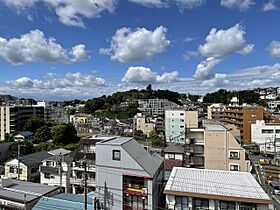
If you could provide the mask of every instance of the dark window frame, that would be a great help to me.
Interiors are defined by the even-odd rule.
[[[122,160],[121,159],[121,151],[119,150],[113,150],[112,153],[112,159],[118,161]],[[120,155],[116,156],[116,154],[117,153]]]

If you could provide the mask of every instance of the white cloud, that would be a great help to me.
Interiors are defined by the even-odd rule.
[[[250,7],[254,5],[256,3],[252,0],[221,0],[221,2],[220,2],[222,6],[232,9],[238,9],[240,11],[244,11],[250,9]]]
[[[14,65],[21,65],[26,63],[30,63],[42,61],[61,63],[71,63],[76,62],[82,60],[88,59],[90,56],[86,53],[84,45],[77,45],[72,48],[72,51],[68,51],[58,44],[54,38],[50,37],[46,38],[43,32],[37,29],[38,30],[33,30],[28,33],[21,35],[20,38],[11,38],[10,40],[0,37],[0,58],[5,60]]]
[[[205,5],[206,0],[175,0],[176,3],[180,10],[183,11],[185,9],[194,9],[194,8],[202,6],[204,3]]]
[[[85,27],[83,20],[83,18],[91,18],[100,17],[102,12],[107,11],[113,13],[117,3],[117,0],[3,0],[6,5],[15,8],[18,12],[27,8],[35,6],[35,2],[44,2],[47,6],[51,6],[55,11],[55,12],[59,18],[60,22],[66,25],[70,26]]]
[[[273,0],[272,0],[268,1],[268,2],[263,4],[262,12],[263,10],[264,12],[277,10],[277,8],[275,4],[275,1]]]
[[[230,81],[226,79],[227,77],[227,75],[225,74],[216,73],[214,77],[208,80],[203,81],[201,85],[201,86],[214,87],[222,87],[226,86],[229,82]]]
[[[100,49],[100,54],[106,54],[111,55],[111,59],[124,63],[145,60],[150,60],[154,58],[158,54],[164,52],[166,48],[170,45],[170,41],[166,37],[167,30],[164,26],[160,26],[153,31],[150,31],[144,28],[137,28],[135,31],[125,27],[117,30],[115,34],[112,38],[110,48],[104,48]]]
[[[239,24],[237,24],[232,27],[226,30],[222,29],[218,30],[215,28],[212,29],[205,39],[206,43],[202,45],[200,45],[198,49],[201,55],[207,57],[207,59],[198,64],[194,77],[197,79],[210,79],[212,70],[218,63],[220,63],[222,59],[234,53],[238,52],[243,54],[247,54],[253,51],[254,45],[252,44],[246,44],[246,41],[244,37],[245,33],[244,28]]]
[[[187,51],[187,52],[183,54],[183,58],[186,60],[193,58],[198,56],[200,54],[196,51]]]
[[[212,77],[212,69],[223,60],[212,57],[210,57],[208,58],[197,65],[196,71],[194,75],[194,78],[199,79],[208,79]]]
[[[280,42],[278,41],[272,41],[268,47],[269,48],[267,48],[269,52],[272,57],[276,57],[279,58],[280,56]]]
[[[129,67],[126,73],[122,79],[122,82],[131,83],[153,83],[151,84],[160,83],[170,83],[174,82],[178,80],[178,72],[176,71],[170,72],[166,72],[161,75],[159,75],[155,72],[153,72],[150,68],[139,66],[135,66],[137,67]]]
[[[32,97],[47,98],[51,98],[55,97],[60,98],[87,98],[95,96],[101,94],[103,90],[109,91],[107,89],[106,81],[102,78],[97,77],[93,74],[83,74],[79,72],[74,73],[67,73],[63,75],[59,75],[51,73],[46,74],[43,79],[33,79],[26,77],[19,78],[14,80],[7,81],[5,85],[7,89],[7,85],[11,92],[12,93],[23,94]]]
[[[143,6],[150,7],[154,7],[158,8],[167,7],[168,5],[168,0],[129,0],[129,1]]]
[[[252,53],[253,49],[254,51],[254,46],[256,45],[253,44],[247,44],[243,49],[238,52],[241,54],[246,55]]]
[[[183,42],[187,43],[191,42],[195,40],[195,38],[191,37],[187,37],[183,40]]]

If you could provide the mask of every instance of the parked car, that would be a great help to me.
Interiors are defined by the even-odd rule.
[[[269,181],[269,185],[273,190],[276,195],[280,195],[280,189],[279,185],[275,182],[273,181]]]

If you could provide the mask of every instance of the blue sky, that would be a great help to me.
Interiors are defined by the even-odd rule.
[[[37,99],[86,99],[102,95],[134,88],[143,88],[150,83],[156,88],[168,89],[186,93],[202,94],[223,88],[230,89],[245,89],[257,87],[279,86],[280,78],[280,29],[278,25],[280,18],[280,0],[144,0],[86,0],[82,1],[72,0],[0,0],[0,65],[1,73],[0,82],[1,94],[10,94],[22,97],[33,97]]]

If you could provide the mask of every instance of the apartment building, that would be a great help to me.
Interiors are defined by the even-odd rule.
[[[72,189],[72,193],[76,194],[80,194],[84,192],[83,186],[82,184],[84,181],[84,170],[85,164],[86,162],[87,179],[88,191],[94,191],[96,187],[96,143],[106,140],[114,139],[116,137],[93,136],[89,138],[82,138],[79,143],[79,147],[78,150],[73,153],[73,159],[70,178],[70,184]]]
[[[164,174],[163,173],[163,159],[157,155],[152,155],[145,150],[135,139],[131,138],[120,137],[105,141],[96,144],[96,162],[97,182],[96,191],[101,204],[103,205],[105,209],[119,210],[124,209],[144,209],[153,210],[161,207],[163,187]]]
[[[250,173],[226,171],[212,170],[194,169],[179,167],[174,167],[165,188],[164,193],[166,196],[166,209],[170,210],[179,209],[200,209],[223,210],[221,209],[230,210],[272,210],[272,201],[255,179]]]
[[[198,126],[198,112],[196,111],[175,110],[174,110],[166,110],[165,113],[165,134],[166,140],[167,142],[171,142],[184,143],[186,139],[186,129],[191,128],[197,128]]]
[[[220,103],[216,103],[218,104],[213,104],[207,107],[207,119],[212,120],[222,120],[223,118],[224,111],[225,109],[225,105],[224,105]]]
[[[256,123],[251,125],[251,130],[252,142],[258,144],[261,152],[269,153],[280,152],[280,123],[267,123],[266,124],[264,120],[257,120]]]
[[[141,130],[145,135],[149,136],[150,132],[154,130],[155,130],[155,124],[149,120],[146,116],[141,113],[137,113],[134,117],[133,119],[134,121],[134,130]]]
[[[51,157],[52,155],[45,151],[40,151],[42,152],[38,152],[23,156],[18,160],[17,158],[12,159],[5,163],[5,176],[8,177],[14,178],[18,178],[18,171],[20,180],[24,181],[39,182],[40,178],[39,166],[40,166],[42,161],[47,158]],[[19,171],[18,168],[18,164],[19,166]]]
[[[138,100],[138,110],[145,115],[145,116],[150,117],[164,116],[164,111],[168,109],[172,109],[180,107],[179,106],[179,105],[166,99],[159,99],[155,98],[157,99],[144,99]]]
[[[16,131],[20,131],[22,130],[25,123],[28,119],[35,116],[44,119],[44,107],[35,106],[31,105],[26,106],[20,105],[15,105],[13,106],[0,106],[0,140],[4,140],[5,139],[5,135],[6,133],[11,134],[15,133]]]
[[[67,155],[55,155],[49,157],[42,161],[42,164],[41,164],[39,169],[40,173],[40,183],[46,185],[61,187],[62,192],[70,192],[72,191],[70,183],[71,167],[74,158]]]

